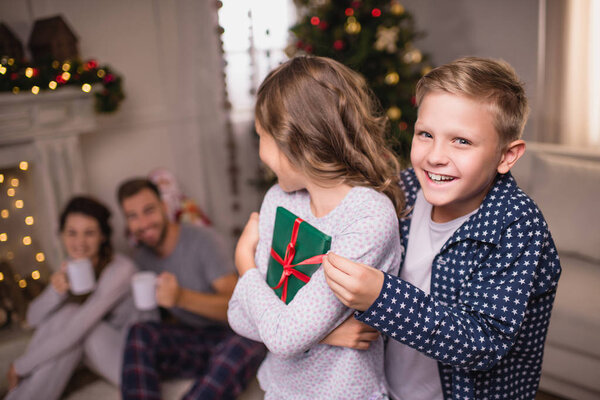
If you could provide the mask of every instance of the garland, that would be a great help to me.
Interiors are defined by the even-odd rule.
[[[111,70],[110,66],[104,65],[100,66],[97,61],[92,59],[84,62],[80,60],[69,60],[62,62],[55,60],[37,64],[27,63],[19,63],[12,58],[3,57],[0,61],[0,92],[11,92],[15,94],[26,92],[36,95],[43,90],[53,91],[66,86],[79,87],[83,92],[90,93],[93,89],[96,100],[95,109],[101,113],[108,113],[116,111],[120,103],[125,97],[122,88],[122,78]],[[95,90],[100,84],[102,89]]]

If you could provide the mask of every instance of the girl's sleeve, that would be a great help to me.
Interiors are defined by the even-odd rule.
[[[28,324],[33,327],[37,327],[40,323],[53,313],[63,302],[67,298],[67,294],[60,294],[53,288],[52,284],[48,284],[44,291],[31,302],[28,308],[26,319]]]
[[[302,353],[314,346],[336,327],[347,318],[351,311],[338,300],[328,286],[322,268],[314,273],[310,280],[287,306],[266,283],[264,275],[256,268],[245,274],[239,281],[232,298],[238,318],[230,319],[230,324],[235,331],[250,338],[262,341],[272,353],[285,357],[291,357]],[[384,218],[370,215],[353,220],[343,232],[334,238],[331,250],[335,253],[359,262],[366,263],[385,271],[390,271],[399,266],[400,250],[397,219],[393,211]],[[260,243],[259,254],[267,254],[266,243]]]
[[[131,277],[135,271],[135,266],[131,261],[121,256],[107,267],[100,278],[97,288],[84,304],[79,307],[75,315],[66,322],[62,331],[59,335],[52,335],[38,344],[34,350],[28,352],[14,362],[14,366],[19,376],[25,376],[31,373],[35,368],[53,358],[83,339],[88,332],[118,303],[129,290]]]

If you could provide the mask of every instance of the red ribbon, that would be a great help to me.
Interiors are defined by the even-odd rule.
[[[325,254],[314,256],[296,264],[291,264],[295,255],[295,249],[299,227],[303,220],[300,218],[296,218],[293,228],[291,239],[286,249],[285,255],[283,259],[277,254],[273,248],[271,248],[271,255],[277,262],[283,266],[281,278],[278,284],[271,288],[277,289],[283,286],[281,300],[285,302],[287,297],[287,289],[289,276],[293,275],[304,283],[308,283],[310,279],[308,275],[296,270],[295,267],[300,265],[321,264]]]

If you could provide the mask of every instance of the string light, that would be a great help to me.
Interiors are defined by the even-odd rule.
[[[31,237],[29,236],[24,236],[22,240],[23,244],[26,246],[27,246],[31,245],[32,241]]]
[[[15,188],[19,186],[19,182],[20,183],[18,178],[15,178],[11,179],[10,183],[12,187],[16,187]]]
[[[40,262],[40,263],[44,261],[45,261],[45,256],[43,252],[38,252],[35,257],[36,257],[36,261]]]
[[[25,219],[26,226],[27,225],[32,225],[34,224],[34,220],[33,216],[27,216]]]
[[[38,94],[40,90],[39,86],[34,86],[31,88],[31,92],[35,95],[37,95]]]
[[[20,88],[15,86],[15,87],[12,88],[12,93],[14,94],[18,94],[20,92]]]
[[[103,78],[105,75],[106,74],[105,70],[101,69],[100,68],[97,72],[97,76],[100,78]]]
[[[0,74],[3,75],[6,73],[6,67],[0,65]]]
[[[24,207],[24,203],[23,200],[16,200],[14,205],[15,205],[16,208],[21,209]]]
[[[14,197],[16,192],[14,188],[9,188],[7,191],[7,195],[10,197]]]
[[[61,76],[64,81],[68,81],[70,79],[71,75],[69,72],[63,72]]]
[[[40,279],[40,271],[38,270],[34,270],[31,274],[32,279],[36,280]]]
[[[7,219],[8,218],[10,214],[8,209],[4,209],[0,212],[0,216],[4,219]]]
[[[0,242],[6,242],[8,239],[7,233],[0,233]]]
[[[66,62],[62,65],[62,70],[65,72],[69,71],[71,68],[71,67],[70,63]]]
[[[3,281],[4,279],[4,275],[1,271],[0,273],[0,281]]]
[[[81,86],[83,92],[88,93],[91,91],[92,87],[89,83],[86,83],[82,85],[82,88]]]
[[[0,174],[0,183],[3,183],[4,181],[4,174]]]
[[[51,90],[55,90],[57,87],[57,82],[55,81],[50,81],[48,85]]]
[[[33,72],[34,74],[33,68],[29,67],[27,68],[26,68],[25,72],[25,76],[28,78],[32,78],[33,76]]]
[[[24,171],[27,171],[29,167],[29,165],[27,161],[21,161],[19,164],[19,168]]]
[[[18,282],[19,287],[23,289],[27,287],[27,284],[26,280],[22,279]]]

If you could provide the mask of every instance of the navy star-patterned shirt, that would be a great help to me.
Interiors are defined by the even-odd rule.
[[[539,383],[544,345],[552,307],[561,270],[558,254],[544,218],[536,205],[517,185],[511,173],[496,176],[496,181],[477,212],[458,228],[433,259],[430,295],[396,276],[385,274],[384,284],[379,296],[369,309],[356,315],[357,319],[374,327],[384,334],[437,360],[445,399],[534,399]],[[406,194],[409,209],[413,206],[420,186],[413,169],[402,172],[402,185]],[[412,212],[401,220],[402,248],[407,247]]]

